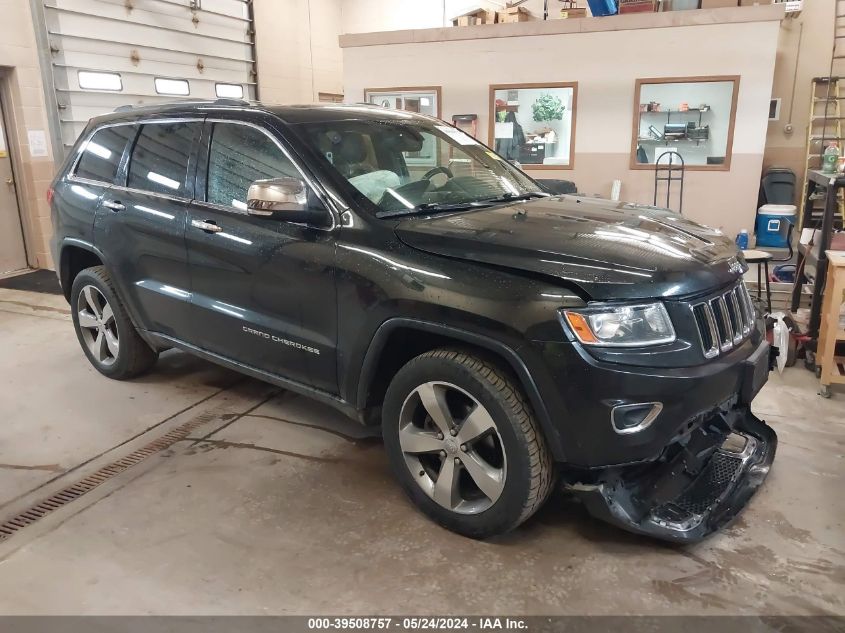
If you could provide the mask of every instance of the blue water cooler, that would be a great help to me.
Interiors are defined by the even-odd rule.
[[[795,224],[797,216],[797,210],[795,205],[765,204],[758,209],[755,230],[756,231],[756,247],[787,248],[788,227],[783,223]]]

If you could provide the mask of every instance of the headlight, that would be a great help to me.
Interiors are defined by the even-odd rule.
[[[563,314],[566,321],[581,343],[590,345],[613,346],[646,346],[673,342],[676,336],[669,316],[662,302],[638,305],[616,306],[603,305],[576,310],[564,310]]]

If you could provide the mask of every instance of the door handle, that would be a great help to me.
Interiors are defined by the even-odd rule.
[[[191,220],[191,225],[194,227],[209,233],[217,233],[223,231],[222,227],[216,224],[215,222],[207,220]]]
[[[109,209],[114,212],[117,212],[125,210],[125,205],[119,201],[105,200],[102,202],[102,206]]]

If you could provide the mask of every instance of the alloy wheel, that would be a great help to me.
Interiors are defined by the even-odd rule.
[[[112,364],[116,361],[119,351],[119,336],[112,308],[103,294],[94,285],[85,285],[78,296],[76,307],[79,327],[83,341],[94,359],[102,365],[107,366]]]
[[[406,464],[416,482],[429,497],[446,509],[461,514],[477,514],[490,508],[502,494],[506,478],[506,460],[501,437],[490,413],[477,399],[456,385],[443,382],[427,382],[415,388],[403,403],[399,421],[399,440]]]

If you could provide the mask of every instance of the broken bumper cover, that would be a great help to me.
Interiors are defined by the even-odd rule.
[[[611,471],[597,483],[572,483],[566,487],[578,496],[592,515],[629,531],[675,542],[696,542],[729,524],[745,506],[767,476],[776,451],[777,437],[774,431],[745,408],[738,408],[711,421],[703,427],[673,459],[644,467]]]

